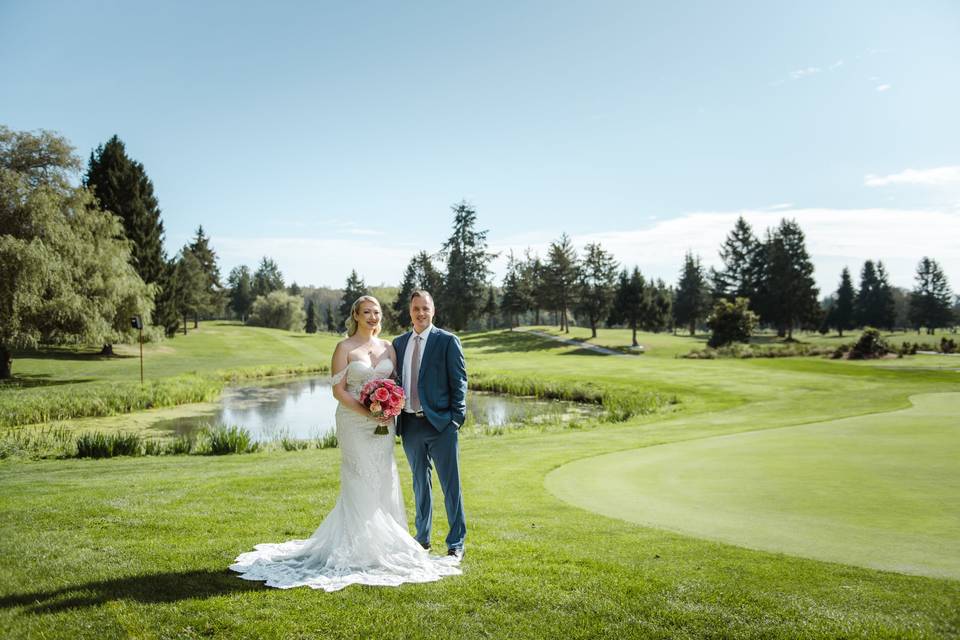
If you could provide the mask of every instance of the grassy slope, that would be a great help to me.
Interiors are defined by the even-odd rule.
[[[587,513],[553,498],[542,485],[547,472],[578,458],[655,444],[903,408],[912,393],[957,390],[956,372],[882,370],[820,360],[691,362],[666,358],[593,356],[521,335],[479,334],[464,338],[471,370],[501,371],[577,381],[629,383],[679,393],[684,403],[676,415],[640,418],[625,424],[574,432],[466,439],[461,452],[470,531],[465,576],[427,585],[409,585],[397,589],[351,588],[336,594],[269,590],[238,580],[223,570],[233,557],[256,543],[309,535],[337,494],[337,451],[257,454],[216,459],[181,458],[48,461],[0,465],[0,626],[9,636],[268,637],[386,635],[392,637],[432,637],[442,630],[459,630],[465,636],[519,637],[625,635],[640,637],[952,637],[960,633],[960,582],[901,575],[760,552],[669,533]],[[251,357],[233,353],[227,336],[215,365]],[[401,463],[404,487],[409,487],[409,474]]]

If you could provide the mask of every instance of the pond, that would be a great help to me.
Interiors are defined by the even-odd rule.
[[[237,425],[249,430],[254,440],[268,441],[283,437],[302,439],[321,437],[334,432],[337,402],[333,395],[327,378],[311,378],[285,381],[256,386],[229,387],[223,393],[217,410],[201,414],[162,420],[154,423],[152,428],[175,431],[179,435],[191,435],[206,425]],[[468,422],[480,426],[498,427],[521,422],[554,422],[599,415],[600,406],[571,402],[547,400],[471,391],[467,397]]]

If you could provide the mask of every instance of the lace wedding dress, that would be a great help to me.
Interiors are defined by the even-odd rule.
[[[340,405],[336,412],[336,430],[341,456],[341,492],[333,509],[309,538],[281,543],[257,544],[254,551],[241,554],[230,567],[244,579],[262,581],[269,587],[286,588],[304,586],[334,592],[351,584],[394,586],[401,584],[436,581],[442,577],[461,573],[453,557],[433,557],[409,534],[394,455],[395,426],[391,425],[389,435],[374,434],[376,423]],[[371,379],[387,377],[392,371],[392,364],[389,359],[379,362],[375,368],[360,362],[352,362],[332,379],[335,385],[346,375],[348,391],[358,397],[362,386]]]

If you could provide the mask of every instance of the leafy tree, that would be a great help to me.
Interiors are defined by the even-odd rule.
[[[775,232],[768,231],[765,247],[766,270],[763,281],[761,296],[764,300],[759,309],[761,318],[775,325],[779,335],[792,339],[792,329],[803,324],[817,326],[821,318],[818,297],[819,291],[813,278],[813,266],[805,246],[805,236],[797,223],[792,220],[783,219]]]
[[[141,163],[133,160],[126,154],[125,145],[115,134],[104,144],[99,145],[90,155],[84,183],[95,195],[101,207],[122,219],[125,236],[133,243],[132,254],[132,263],[143,281],[147,283],[163,283],[166,259],[163,247],[164,230],[158,201],[154,193],[154,187]]]
[[[597,324],[608,316],[615,292],[618,265],[613,256],[602,248],[599,243],[590,243],[585,248],[585,253],[578,271],[578,279],[577,308],[589,321],[593,338],[597,337]]]
[[[687,326],[691,336],[695,335],[696,326],[699,320],[705,317],[709,309],[710,302],[706,279],[700,258],[688,251],[685,256],[683,265],[673,305],[673,316],[677,325]]]
[[[245,265],[241,265],[233,268],[228,277],[229,299],[229,305],[232,311],[239,317],[242,322],[246,322],[246,320],[249,315],[254,299],[250,269]]]
[[[222,286],[220,280],[220,273],[216,254],[210,246],[209,239],[205,234],[202,225],[197,228],[195,239],[184,249],[191,252],[196,258],[204,277],[204,288],[194,315],[194,329],[198,326],[200,315],[216,315],[221,312],[223,305],[223,299]]]
[[[454,330],[463,330],[482,307],[490,274],[489,265],[495,254],[487,252],[486,230],[480,231],[476,230],[476,211],[467,202],[463,201],[452,207],[454,218],[452,233],[441,249],[440,256],[446,260],[446,271],[443,288],[441,293],[443,316]]]
[[[576,304],[576,288],[579,277],[579,260],[568,234],[563,233],[560,239],[551,243],[549,249],[548,260],[544,270],[544,279],[543,286],[549,293],[549,307],[558,313],[560,329],[569,334],[568,310]]]
[[[511,332],[519,323],[519,316],[529,310],[532,304],[532,298],[531,293],[528,289],[528,281],[524,274],[525,263],[516,259],[511,251],[508,257],[508,261],[502,289],[501,310],[506,318]]]
[[[642,326],[645,319],[649,317],[651,303],[650,292],[643,277],[638,268],[634,267],[631,273],[624,268],[619,274],[615,290],[613,302],[608,321],[612,324],[626,324],[632,331],[632,346],[638,347],[637,334],[638,329]]]
[[[403,280],[396,298],[392,306],[395,328],[399,331],[406,331],[411,324],[409,313],[410,298],[414,290],[422,289],[428,291],[433,295],[438,295],[443,289],[443,276],[433,265],[431,258],[424,250],[412,257],[405,270]],[[439,311],[435,309],[435,322],[439,323]]]
[[[836,301],[831,308],[831,324],[838,329],[839,336],[842,337],[844,330],[849,330],[854,328],[854,302],[856,294],[853,287],[849,269],[844,267],[841,274],[841,281],[837,291]]]
[[[953,323],[952,302],[953,297],[946,277],[938,262],[925,256],[918,265],[915,278],[916,284],[910,299],[910,319],[919,334],[920,327],[925,327],[928,334],[934,334],[937,328],[949,326]]]
[[[346,331],[346,321],[350,316],[352,305],[358,298],[364,295],[369,295],[369,290],[364,281],[360,278],[355,270],[351,270],[351,272],[347,279],[345,288],[339,308],[341,320],[339,331]]]
[[[708,341],[708,346],[715,348],[736,342],[749,343],[750,338],[758,323],[758,316],[749,309],[749,302],[747,298],[740,297],[731,302],[723,299],[716,302],[706,322],[711,331],[711,335]]]
[[[253,325],[292,331],[302,331],[305,323],[305,314],[303,308],[303,299],[299,296],[293,296],[282,290],[276,290],[255,300],[251,314],[250,320]]]
[[[318,329],[316,319],[316,313],[314,301],[310,300],[307,307],[306,316],[305,329],[306,333],[311,334],[317,333]]]
[[[713,297],[731,300],[741,296],[752,300],[756,297],[762,276],[760,255],[763,249],[762,245],[745,219],[741,216],[737,220],[734,227],[721,246],[719,252],[724,267],[719,271],[712,271]]]
[[[273,259],[264,256],[257,270],[253,276],[253,293],[255,298],[264,296],[274,291],[285,289],[284,280],[277,264]]]
[[[131,243],[123,237],[123,225],[117,217],[98,209],[91,193],[86,188],[74,186],[72,180],[82,167],[66,140],[50,132],[14,132],[0,125],[0,274],[0,379],[12,376],[12,348],[32,347],[40,343],[108,343],[133,336],[129,323],[131,315],[139,315],[149,323],[155,287],[144,283],[130,263]]]

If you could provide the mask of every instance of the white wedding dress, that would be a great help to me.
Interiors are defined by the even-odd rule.
[[[336,412],[336,433],[341,454],[341,492],[333,509],[309,538],[279,543],[257,544],[254,551],[241,554],[230,567],[244,579],[262,581],[269,587],[286,588],[304,586],[327,591],[336,591],[352,584],[394,586],[402,584],[436,581],[447,575],[461,574],[455,558],[432,556],[409,534],[394,454],[395,428],[391,423],[389,435],[375,435],[376,423],[340,405]],[[335,385],[346,375],[348,391],[358,397],[362,386],[371,379],[387,377],[392,371],[392,364],[387,358],[373,368],[364,363],[354,361],[332,379]]]

